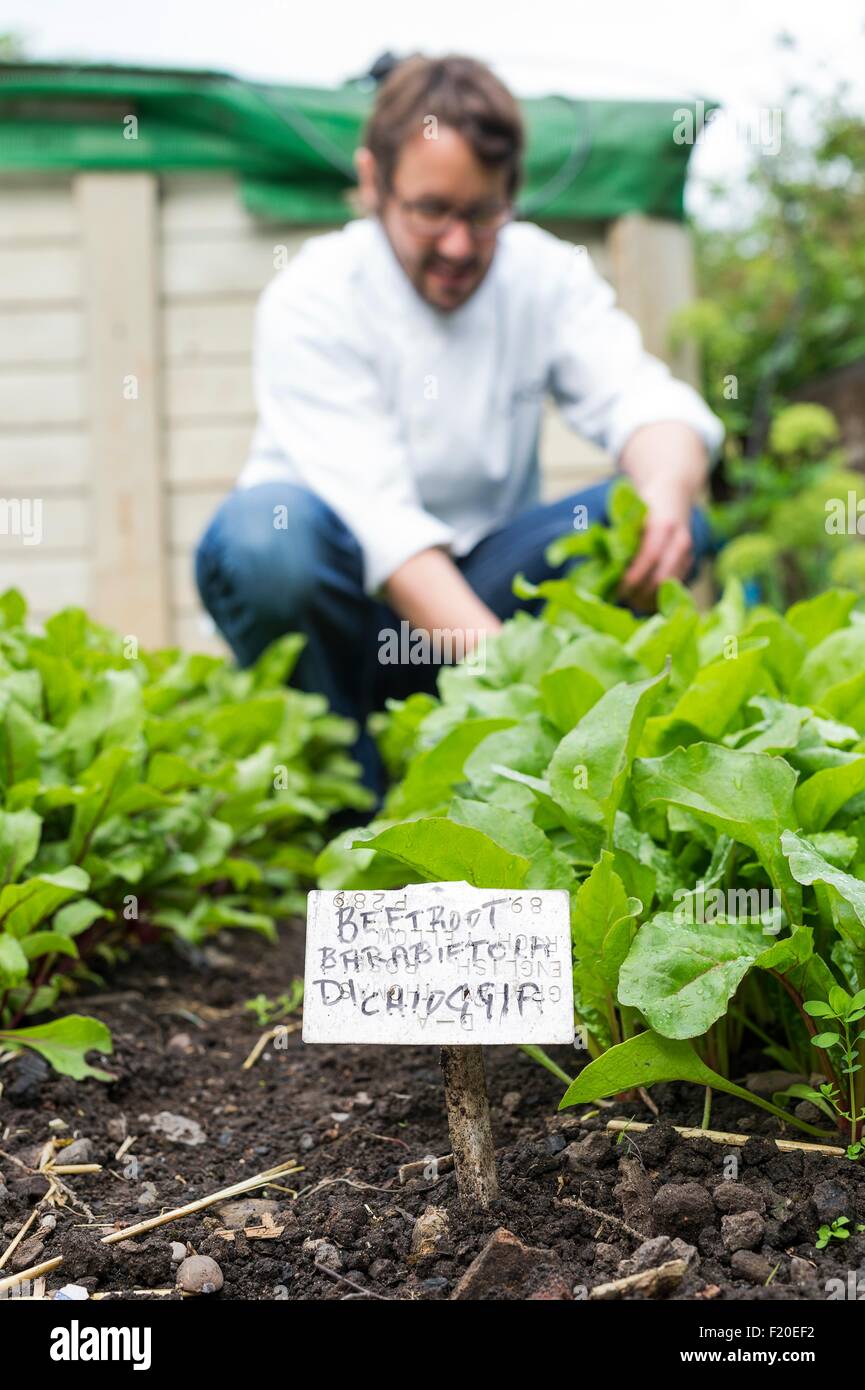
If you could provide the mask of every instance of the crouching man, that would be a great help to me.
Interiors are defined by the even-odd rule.
[[[543,554],[550,541],[570,530],[577,505],[590,522],[604,518],[607,483],[543,506],[539,501],[538,438],[544,397],[550,394],[573,429],[607,448],[649,506],[642,546],[625,579],[626,597],[645,608],[662,579],[688,575],[700,546],[695,504],[723,429],[695,392],[644,351],[638,330],[584,254],[535,225],[511,220],[520,179],[523,131],[517,102],[489,69],[465,57],[438,59],[412,58],[398,65],[381,86],[356,163],[365,217],[309,241],[262,295],[256,326],[255,377],[259,423],[239,485],[218,510],[197,551],[196,574],[203,601],[241,665],[249,664],[279,635],[296,630],[308,638],[294,678],[302,688],[322,692],[335,710],[360,722],[388,697],[435,687],[436,666],[380,660],[382,638],[407,622],[412,630],[462,632],[468,649],[521,607],[510,587],[517,570],[536,583],[554,575]],[[381,789],[381,771],[371,739],[362,733],[356,749],[369,784]]]

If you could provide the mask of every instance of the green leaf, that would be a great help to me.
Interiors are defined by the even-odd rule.
[[[70,899],[86,891],[90,882],[88,874],[78,867],[71,866],[55,874],[45,874],[33,877],[20,884],[11,884],[0,890],[0,927],[20,939],[28,934],[37,925]]]
[[[766,679],[762,670],[762,648],[740,649],[736,659],[721,659],[710,663],[697,672],[691,683],[668,714],[649,720],[646,731],[647,742],[654,748],[661,746],[661,740],[679,725],[690,726],[708,739],[720,739],[742,707]]]
[[[387,798],[385,812],[390,817],[408,816],[421,809],[438,809],[449,797],[455,784],[465,779],[464,768],[469,755],[492,734],[512,727],[514,721],[507,719],[477,719],[464,722],[451,731],[433,748],[420,754],[412,761],[404,781],[396,786]]]
[[[569,1088],[559,1105],[560,1110],[578,1104],[605,1098],[633,1088],[669,1081],[684,1081],[726,1092],[761,1108],[806,1132],[821,1138],[831,1136],[728,1080],[705,1065],[688,1042],[664,1038],[653,1031],[645,1031],[613,1047],[583,1069]]]
[[[78,951],[74,942],[66,935],[56,931],[32,932],[21,940],[22,950],[28,961],[50,954],[60,954],[74,958],[78,958]]]
[[[103,1081],[114,1081],[112,1075],[90,1065],[86,1059],[87,1052],[94,1050],[109,1056],[113,1050],[111,1035],[106,1026],[97,1020],[78,1015],[68,1015],[47,1024],[11,1030],[0,1030],[0,1042],[3,1046],[17,1050],[27,1047],[41,1054],[58,1073],[79,1079],[90,1076]]]
[[[782,852],[788,856],[791,874],[801,884],[810,886],[815,883],[822,883],[830,886],[853,911],[860,927],[853,940],[853,944],[859,949],[865,948],[865,882],[833,866],[805,838],[786,830],[781,837]]]
[[[794,826],[793,793],[797,776],[784,759],[700,742],[657,759],[638,760],[634,765],[633,786],[636,802],[644,808],[661,802],[684,808],[754,851],[772,881],[786,899],[790,920],[798,920],[801,896],[779,846],[781,832]]]
[[[602,695],[604,688],[596,678],[577,667],[557,667],[540,678],[540,689],[543,712],[562,734],[570,732]]]
[[[570,890],[574,886],[575,875],[566,858],[554,848],[543,831],[528,817],[494,804],[476,800],[454,798],[449,810],[449,819],[458,824],[470,826],[482,832],[505,849],[529,860],[530,866],[525,879],[525,888],[556,889]]]
[[[358,844],[359,848],[380,850],[399,860],[426,881],[464,881],[476,887],[493,888],[518,888],[523,886],[530,864],[528,858],[508,852],[480,831],[439,817],[408,822],[385,830],[369,840]]]
[[[513,583],[514,594],[523,599],[546,599],[553,609],[560,609],[575,616],[588,627],[624,642],[633,634],[637,627],[637,620],[626,610],[605,602],[593,594],[576,589],[569,579],[552,579],[533,584],[518,574]]]
[[[810,651],[803,664],[793,687],[792,696],[797,702],[819,707],[833,688],[859,675],[865,665],[865,625],[858,624],[831,633]]]
[[[0,788],[10,789],[17,783],[39,776],[40,726],[29,712],[8,696],[0,698]]]
[[[638,1008],[657,1032],[675,1040],[700,1036],[725,1014],[730,999],[768,945],[761,928],[740,923],[695,923],[679,921],[674,913],[659,913],[641,927],[620,972],[618,996],[620,1003]]]
[[[840,1040],[840,1035],[836,1032],[825,1032],[812,1036],[810,1039],[811,1045],[823,1049],[827,1049],[837,1044]]]
[[[29,962],[18,940],[7,932],[0,932],[0,989],[6,990],[20,983],[26,979],[29,967]]]
[[[611,844],[614,822],[646,720],[667,681],[666,674],[630,685],[620,685],[607,692],[584,717],[576,728],[562,740],[552,758],[547,773],[553,797],[570,817],[597,833],[600,843]]]
[[[813,598],[794,604],[786,613],[786,621],[804,640],[808,647],[813,649],[832,633],[847,625],[850,614],[858,601],[858,595],[851,590],[829,589]]]
[[[853,761],[816,772],[797,787],[794,798],[794,809],[800,825],[805,831],[822,831],[847,802],[854,796],[865,789],[865,756]]]
[[[538,715],[529,715],[518,724],[489,734],[466,758],[463,771],[473,790],[482,796],[491,798],[503,780],[502,768],[531,776],[538,776],[544,772],[556,746],[556,736]]]
[[[582,989],[588,980],[594,983],[594,993],[615,997],[621,965],[627,956],[641,904],[636,900],[628,898],[621,880],[613,868],[614,856],[605,850],[573,899],[571,923],[575,965]]]
[[[41,835],[42,819],[31,810],[21,810],[16,812],[0,812],[0,883],[9,883],[15,881],[37,853]]]

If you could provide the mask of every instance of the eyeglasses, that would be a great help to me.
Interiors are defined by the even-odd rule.
[[[409,228],[416,235],[424,238],[437,239],[443,235],[458,221],[464,222],[473,238],[477,240],[491,239],[512,217],[512,207],[508,204],[492,204],[461,211],[431,199],[406,200],[394,195]]]

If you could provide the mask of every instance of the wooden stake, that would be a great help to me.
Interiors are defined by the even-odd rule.
[[[447,1046],[442,1048],[441,1059],[448,1119],[458,1190],[462,1200],[486,1207],[498,1196],[499,1189],[482,1050],[481,1046]]]

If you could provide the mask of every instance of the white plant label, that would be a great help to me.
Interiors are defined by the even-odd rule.
[[[308,894],[303,1040],[312,1043],[425,1044],[444,1045],[572,1043],[574,1036],[573,991],[568,893],[564,890],[529,891],[477,889],[462,881],[411,885],[392,891],[313,891]]]

